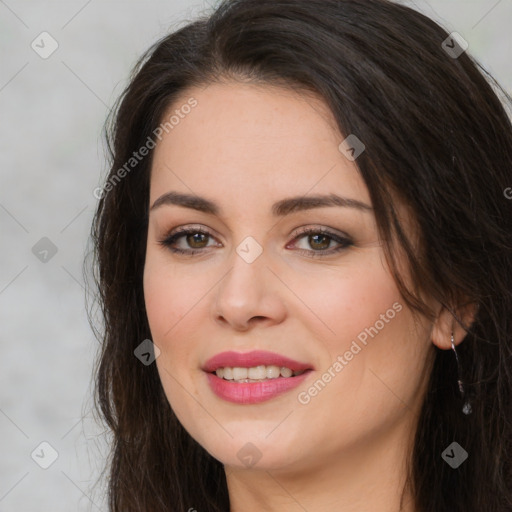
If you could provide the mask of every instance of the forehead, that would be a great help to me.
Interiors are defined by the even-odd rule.
[[[151,202],[170,188],[200,195],[222,194],[226,199],[233,193],[243,194],[248,202],[258,195],[260,202],[269,196],[304,195],[310,191],[316,193],[335,193],[352,196],[369,204],[370,200],[366,188],[355,163],[350,161],[338,149],[344,137],[337,128],[335,119],[326,104],[319,98],[309,93],[260,84],[228,82],[186,89],[162,117],[164,122],[174,114],[179,121],[163,134],[155,149],[151,174]],[[195,108],[182,108],[192,100],[196,102]]]

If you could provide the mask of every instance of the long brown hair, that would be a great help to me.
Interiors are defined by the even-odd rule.
[[[344,136],[353,133],[367,146],[356,163],[368,189],[395,280],[410,307],[433,319],[433,314],[420,299],[416,290],[407,290],[395,263],[398,248],[406,253],[414,284],[453,312],[463,299],[478,305],[478,313],[458,351],[463,381],[471,398],[472,414],[464,416],[457,386],[457,368],[453,352],[436,349],[435,359],[416,434],[409,483],[419,512],[512,512],[512,189],[512,126],[496,90],[506,102],[512,100],[467,52],[450,56],[444,40],[455,46],[446,31],[430,19],[409,8],[384,0],[224,0],[211,13],[162,38],[140,59],[106,126],[111,168],[99,200],[91,232],[94,278],[103,324],[96,332],[102,344],[95,369],[95,404],[112,434],[108,488],[109,510],[117,512],[155,511],[229,511],[229,501],[223,464],[207,453],[182,427],[166,399],[155,364],[144,366],[134,355],[134,349],[151,336],[145,309],[142,281],[147,231],[151,152],[127,170],[126,163],[155,133],[167,108],[190,86],[202,85],[225,79],[258,81],[314,92],[328,104]],[[411,210],[418,227],[420,250],[408,239],[394,207],[396,197]],[[440,455],[455,440],[469,453],[468,461],[456,469],[450,468]]]

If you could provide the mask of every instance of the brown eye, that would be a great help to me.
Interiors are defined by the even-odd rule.
[[[202,244],[209,235],[201,232],[185,235],[185,239],[189,245],[193,248],[201,248],[205,247]]]
[[[308,238],[308,243],[309,243],[311,247],[319,249],[327,249],[330,244],[331,238],[327,236],[322,234],[322,235],[317,234],[315,235],[309,235]]]
[[[313,257],[319,257],[328,256],[346,249],[354,243],[349,237],[340,235],[323,228],[309,228],[302,231],[294,240],[295,243],[299,240],[307,238],[307,245],[312,249],[303,249],[299,248],[299,253]],[[159,242],[159,243],[174,253],[192,256],[201,254],[208,247],[208,241],[214,236],[202,229],[182,228]],[[182,238],[185,242],[186,247],[178,247],[177,244]],[[332,242],[338,243],[338,247],[328,250]]]
[[[308,228],[301,231],[298,236],[296,236],[294,240],[295,244],[299,240],[307,238],[307,245],[313,249],[299,249],[299,252],[307,256],[318,257],[328,256],[346,249],[353,244],[352,240],[346,236],[341,236],[324,228]],[[331,243],[332,242],[338,243],[338,247],[327,251]]]
[[[207,244],[212,235],[206,231],[197,228],[193,229],[188,228],[186,229],[180,229],[163,240],[160,240],[159,243],[170,250],[175,253],[191,255],[199,254],[202,250],[209,246]],[[177,244],[182,238],[185,242],[186,247],[176,247]]]

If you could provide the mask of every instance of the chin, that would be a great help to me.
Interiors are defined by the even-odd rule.
[[[202,445],[212,456],[223,464],[237,469],[270,470],[278,470],[293,466],[300,462],[296,459],[297,449],[283,442],[279,439],[269,440],[260,434],[253,436],[235,436],[228,441],[217,444],[213,446],[207,443]]]

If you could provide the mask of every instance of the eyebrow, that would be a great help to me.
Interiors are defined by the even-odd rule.
[[[274,217],[282,217],[295,212],[325,207],[346,207],[355,208],[362,211],[371,211],[374,209],[365,203],[358,200],[339,196],[335,194],[330,194],[326,195],[300,196],[287,198],[274,203],[271,210]],[[157,198],[149,210],[152,211],[164,205],[175,205],[199,211],[208,214],[218,216],[222,215],[222,209],[214,202],[208,199],[195,195],[170,191]]]

